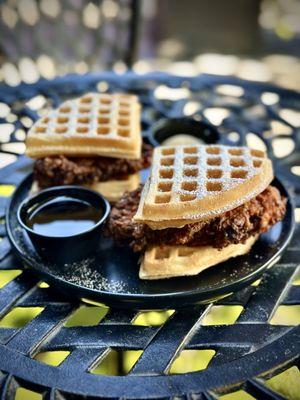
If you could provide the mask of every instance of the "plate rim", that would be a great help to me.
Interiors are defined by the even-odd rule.
[[[11,208],[17,197],[18,192],[27,184],[27,181],[33,180],[33,173],[29,172],[16,187],[7,204],[5,216],[5,221],[7,236],[13,251],[19,257],[22,262],[29,266],[29,268],[23,265],[23,270],[31,270],[38,275],[42,277],[45,281],[49,280],[71,290],[80,295],[76,297],[87,297],[99,302],[103,301],[104,304],[110,304],[116,304],[120,302],[119,306],[126,306],[136,304],[148,306],[153,302],[164,301],[160,308],[163,308],[166,303],[174,304],[182,298],[188,299],[187,304],[195,304],[204,301],[210,301],[216,297],[235,292],[255,281],[265,270],[276,262],[288,245],[293,235],[295,227],[294,203],[291,195],[286,187],[278,177],[274,176],[275,185],[287,198],[288,210],[290,214],[290,226],[286,236],[282,245],[274,254],[271,258],[258,268],[238,280],[234,282],[202,291],[196,288],[191,290],[174,292],[150,294],[128,293],[121,293],[89,288],[81,285],[70,282],[50,272],[45,272],[36,267],[24,254],[20,249],[11,230],[10,221]],[[150,308],[155,308],[156,304],[152,304]]]

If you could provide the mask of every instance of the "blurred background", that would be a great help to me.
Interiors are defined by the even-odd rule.
[[[141,73],[153,70],[161,70],[188,76],[203,73],[226,75],[235,75],[246,79],[262,81],[271,81],[289,88],[300,89],[300,0],[187,0],[183,1],[165,0],[63,0],[1,0],[0,5],[0,80],[15,86],[21,81],[31,83],[42,77],[49,78],[70,72],[83,73],[113,68],[118,72],[122,72],[131,65],[136,72]],[[134,24],[134,40],[130,36],[130,25]]]
[[[95,1],[77,0],[0,0],[0,82],[14,87],[22,82],[33,83],[42,78],[51,79],[67,73],[81,74],[109,69],[122,73],[130,67],[138,74],[158,70],[185,76],[192,76],[204,73],[223,75],[233,75],[253,81],[271,82],[287,88],[300,90],[300,0],[294,0],[139,0],[99,0]],[[141,354],[139,350],[121,353],[115,348],[93,372],[98,374],[121,375],[127,373]],[[183,351],[171,368],[171,373],[183,373],[205,369],[214,355],[214,350],[207,349],[196,352]],[[300,399],[300,373],[296,366],[267,381],[269,385],[288,399]],[[105,307],[85,301],[79,311],[66,322],[66,327],[98,324],[107,312]],[[234,323],[242,311],[238,306],[213,306],[203,323],[213,325]],[[42,310],[28,309],[15,309],[0,321],[0,327],[22,327]],[[295,325],[300,323],[300,310],[298,305],[292,310],[281,305],[269,323],[284,325]],[[157,312],[143,312],[132,323],[144,325],[161,325],[173,314],[172,310]],[[57,366],[68,356],[68,352],[61,351],[50,354],[43,353],[36,356],[38,361]],[[0,271],[0,287],[4,286],[22,271],[16,270]],[[40,395],[21,388],[17,394],[17,399],[41,399]],[[228,400],[254,398],[244,392],[240,391],[220,398]],[[0,117],[6,116],[7,122],[13,122],[14,114],[6,115],[8,107],[0,102]],[[14,187],[2,186],[0,190],[1,195],[10,195]],[[47,284],[39,283],[44,291],[49,289]],[[300,285],[299,276],[293,284]],[[300,118],[300,112],[294,118]],[[0,135],[4,134],[3,126]]]

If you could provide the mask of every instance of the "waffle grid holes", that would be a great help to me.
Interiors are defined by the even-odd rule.
[[[128,108],[126,109],[130,108],[130,103],[126,102],[128,101],[121,100],[123,101],[120,101],[119,105],[121,106],[119,107]]]
[[[80,113],[85,114],[86,114],[90,112],[90,109],[89,108],[81,107],[80,106],[79,111]]]
[[[228,152],[230,155],[236,156],[240,156],[243,155],[243,149],[239,149],[237,148],[235,149],[229,149]]]
[[[207,172],[207,177],[211,179],[217,179],[221,178],[223,174],[222,170],[218,169],[208,169]]]
[[[262,164],[262,160],[253,160],[253,164],[254,168],[259,168]]]
[[[161,165],[166,166],[172,166],[174,163],[174,158],[170,157],[164,157],[166,158],[162,158],[161,163]]]
[[[207,160],[207,164],[211,166],[220,166],[222,161],[220,157],[209,157]]]
[[[119,116],[120,116],[124,117],[129,116],[129,111],[125,109],[124,111],[124,109],[120,109],[119,112]]]
[[[102,127],[98,127],[97,132],[98,134],[103,135],[109,134],[110,129],[109,127],[101,126]]]
[[[189,154],[196,154],[198,150],[197,149],[196,147],[187,147],[189,148],[184,148],[184,153]]]
[[[172,182],[160,182],[158,185],[158,191],[163,192],[170,192],[172,188]]]
[[[98,111],[99,114],[109,114],[110,113],[110,109],[108,108],[100,108]]]
[[[129,119],[122,118],[118,120],[118,125],[123,126],[129,126],[130,122]]]
[[[195,200],[197,196],[194,194],[181,194],[180,197],[180,201],[183,202],[187,202]]]
[[[218,192],[222,190],[222,184],[221,182],[217,182],[209,181],[208,183],[207,181],[206,188],[208,192]]]
[[[195,191],[197,189],[198,183],[195,181],[186,181],[188,182],[183,182],[181,186],[181,187],[183,190],[191,192],[191,191]]]
[[[158,260],[169,258],[170,254],[170,250],[167,248],[157,248],[156,250],[155,248],[155,253],[154,257],[157,261]]]
[[[231,178],[244,179],[246,178],[248,173],[247,170],[233,170],[231,173]]]
[[[110,105],[112,102],[113,101],[109,98],[100,98],[100,104]]]
[[[77,123],[84,124],[88,124],[90,121],[91,120],[87,117],[81,117],[77,118]]]
[[[207,154],[218,155],[220,154],[220,149],[217,147],[208,147],[207,146],[206,151]]]
[[[169,194],[160,194],[155,197],[155,202],[156,204],[169,203],[171,199],[171,195]]]
[[[181,247],[179,247],[178,250],[178,257],[187,257],[191,255],[192,253],[193,255],[194,249],[190,248],[192,249]]]
[[[123,128],[119,128],[117,132],[118,135],[122,137],[129,137],[130,133],[131,132],[127,129]]]
[[[85,96],[80,99],[80,103],[86,104],[90,104],[92,101],[92,97],[90,96]]]
[[[161,169],[159,173],[160,177],[160,178],[165,179],[172,179],[174,174],[174,169]]]
[[[98,119],[98,123],[101,124],[109,124],[110,120],[110,118],[106,117],[99,117]]]
[[[59,116],[57,119],[57,123],[62,124],[68,123],[69,122],[69,118],[67,117],[63,117]]]
[[[93,94],[88,94],[73,101],[66,102],[38,123],[34,130],[35,133],[64,134],[83,134],[103,136],[105,135],[113,139],[118,139],[124,141],[130,140],[133,133],[131,129],[131,121],[133,117],[130,106],[134,103],[132,96],[125,96],[106,94],[99,97],[94,97]],[[122,102],[123,106],[120,105]]]
[[[58,110],[62,113],[70,113],[71,112],[71,108],[66,106],[62,107]]]
[[[194,156],[193,157],[191,156],[189,157],[185,157],[184,160],[184,164],[189,165],[196,165],[198,161],[198,157]]]
[[[184,169],[183,174],[185,175],[183,176],[190,177],[194,177],[198,176],[198,169],[194,168],[190,168],[192,169]]]
[[[67,127],[65,126],[57,126],[55,129],[55,133],[62,134],[67,132]]]
[[[154,197],[153,203],[163,203],[167,208],[171,204],[190,202],[200,200],[206,196],[221,195],[226,188],[240,184],[242,180],[248,179],[249,174],[253,174],[253,166],[258,167],[263,163],[263,159],[259,158],[253,159],[249,151],[244,148],[228,148],[225,146],[213,146],[203,147],[194,145],[181,148],[171,147],[164,147],[160,149],[157,156],[159,166],[156,172],[156,178],[155,189],[153,188]]]
[[[250,153],[252,157],[263,158],[264,156],[264,152],[259,150],[251,150]]]
[[[244,159],[240,158],[232,158],[230,161],[230,165],[233,167],[242,167],[246,165]]]
[[[162,149],[162,155],[168,156],[169,155],[174,155],[175,153],[175,149],[173,148],[165,148],[167,149]]]
[[[88,127],[84,126],[78,126],[76,130],[78,134],[79,133],[88,133]]]
[[[35,128],[35,132],[37,133],[41,133],[39,134],[44,133],[46,132],[46,127],[42,126],[38,126]]]

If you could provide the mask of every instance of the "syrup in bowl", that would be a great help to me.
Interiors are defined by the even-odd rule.
[[[90,229],[100,220],[103,215],[103,210],[101,206],[97,208],[85,201],[66,196],[60,196],[49,200],[35,208],[28,214],[26,221],[26,225],[38,234],[54,237],[63,237],[75,235],[81,233]]]
[[[68,263],[82,259],[96,253],[103,236],[103,232],[108,215],[110,211],[110,206],[107,200],[100,194],[84,187],[72,186],[58,186],[52,188],[44,189],[34,196],[24,199],[19,206],[17,216],[20,226],[25,230],[35,249],[40,256],[56,263]]]

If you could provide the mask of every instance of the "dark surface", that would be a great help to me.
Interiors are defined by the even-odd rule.
[[[262,234],[248,254],[226,261],[195,276],[151,281],[140,280],[138,276],[139,266],[139,255],[134,253],[126,246],[119,246],[110,238],[102,238],[97,253],[92,253],[90,257],[79,258],[75,264],[68,261],[68,257],[76,255],[86,247],[90,238],[83,242],[84,237],[80,239],[78,244],[70,242],[70,238],[52,238],[48,252],[51,256],[50,263],[45,257],[40,257],[28,239],[27,233],[20,226],[16,217],[20,204],[29,194],[32,184],[32,175],[29,175],[18,187],[13,196],[7,212],[6,224],[8,236],[13,248],[21,258],[25,265],[30,266],[44,279],[65,291],[71,292],[78,298],[83,297],[102,302],[107,305],[132,308],[158,309],[165,308],[180,308],[236,291],[253,282],[261,276],[265,269],[272,265],[286,247],[291,237],[294,226],[294,211],[289,199],[286,215],[283,221],[276,224],[267,233]],[[288,194],[280,182],[275,179],[272,185],[278,188],[283,196],[288,197]],[[83,262],[85,266],[83,272],[79,271]],[[65,247],[62,241],[69,240]],[[91,243],[95,247],[95,240]]]
[[[156,123],[151,126],[148,133],[148,138],[150,142],[153,146],[159,145],[167,139],[175,135],[178,135],[187,132],[201,141],[200,143],[207,144],[217,143],[220,139],[220,134],[216,128],[213,125],[206,123],[190,118],[184,117],[186,118],[175,118],[161,119]]]
[[[212,305],[201,305],[174,313],[165,324],[158,326],[140,326],[131,324],[138,313],[111,307],[106,317],[96,326],[63,327],[64,321],[81,305],[55,290],[55,286],[45,289],[38,287],[36,277],[27,270],[0,290],[0,317],[4,316],[15,307],[46,307],[38,316],[22,328],[10,328],[0,327],[0,344],[1,394],[3,398],[13,399],[17,388],[21,385],[43,393],[44,400],[81,399],[91,396],[95,398],[147,398],[212,399],[221,394],[241,389],[261,400],[282,398],[277,394],[264,386],[264,380],[294,365],[299,365],[299,327],[288,325],[273,325],[268,323],[279,305],[293,306],[300,304],[299,286],[291,285],[297,274],[300,257],[299,223],[297,222],[293,238],[280,261],[264,273],[261,282],[257,287],[249,286],[226,298],[220,300],[215,304],[225,306],[240,305],[244,310],[233,325],[202,326],[202,320]],[[252,132],[264,142],[274,162],[276,174],[292,194],[296,207],[300,206],[300,179],[291,172],[291,167],[298,165],[300,151],[299,130],[279,114],[283,108],[300,110],[300,95],[292,91],[277,88],[269,85],[246,82],[238,79],[205,75],[193,78],[177,77],[156,73],[144,77],[131,74],[121,76],[110,73],[83,76],[70,76],[50,81],[42,81],[32,86],[24,85],[14,88],[0,86],[0,101],[10,105],[10,112],[18,117],[12,124],[13,129],[9,137],[0,135],[2,153],[15,154],[5,146],[5,142],[17,142],[22,140],[17,130],[27,130],[23,117],[27,116],[31,121],[35,121],[45,108],[56,106],[65,98],[96,89],[98,82],[107,82],[110,91],[123,90],[138,93],[143,104],[142,122],[145,137],[150,126],[160,118],[184,116],[184,105],[191,100],[199,102],[199,109],[191,116],[206,121],[205,112],[209,107],[223,107],[229,110],[229,115],[219,128],[222,143],[229,143],[232,130],[238,134],[235,144],[246,144],[247,132]],[[88,370],[111,348],[121,350],[140,349],[144,352],[126,377],[93,375]],[[217,352],[206,370],[193,373],[177,375],[168,374],[171,361],[184,349],[212,349]],[[0,171],[0,183],[18,185],[27,173],[32,163],[21,156],[17,163],[8,166]],[[53,367],[32,360],[35,354],[42,351],[51,351],[61,349],[70,350],[70,354],[59,367]],[[3,239],[0,243],[0,269],[20,268],[20,262],[14,258],[2,223],[0,227]],[[158,100],[155,95],[156,85],[166,85],[170,88],[184,87],[189,89],[189,97],[176,101]],[[295,144],[294,152],[280,159],[275,157],[273,144],[279,139],[288,137]],[[239,98],[218,93],[217,89],[222,83],[244,88],[244,94]],[[272,133],[271,124],[273,120],[282,122],[285,127],[292,129],[289,136]],[[43,108],[32,108],[24,102],[38,95],[45,96],[46,102]],[[264,105],[261,100],[261,94],[267,92],[276,93],[280,98],[274,105]],[[0,197],[0,210],[3,218],[8,201],[7,197]],[[3,117],[0,124],[10,122]]]

